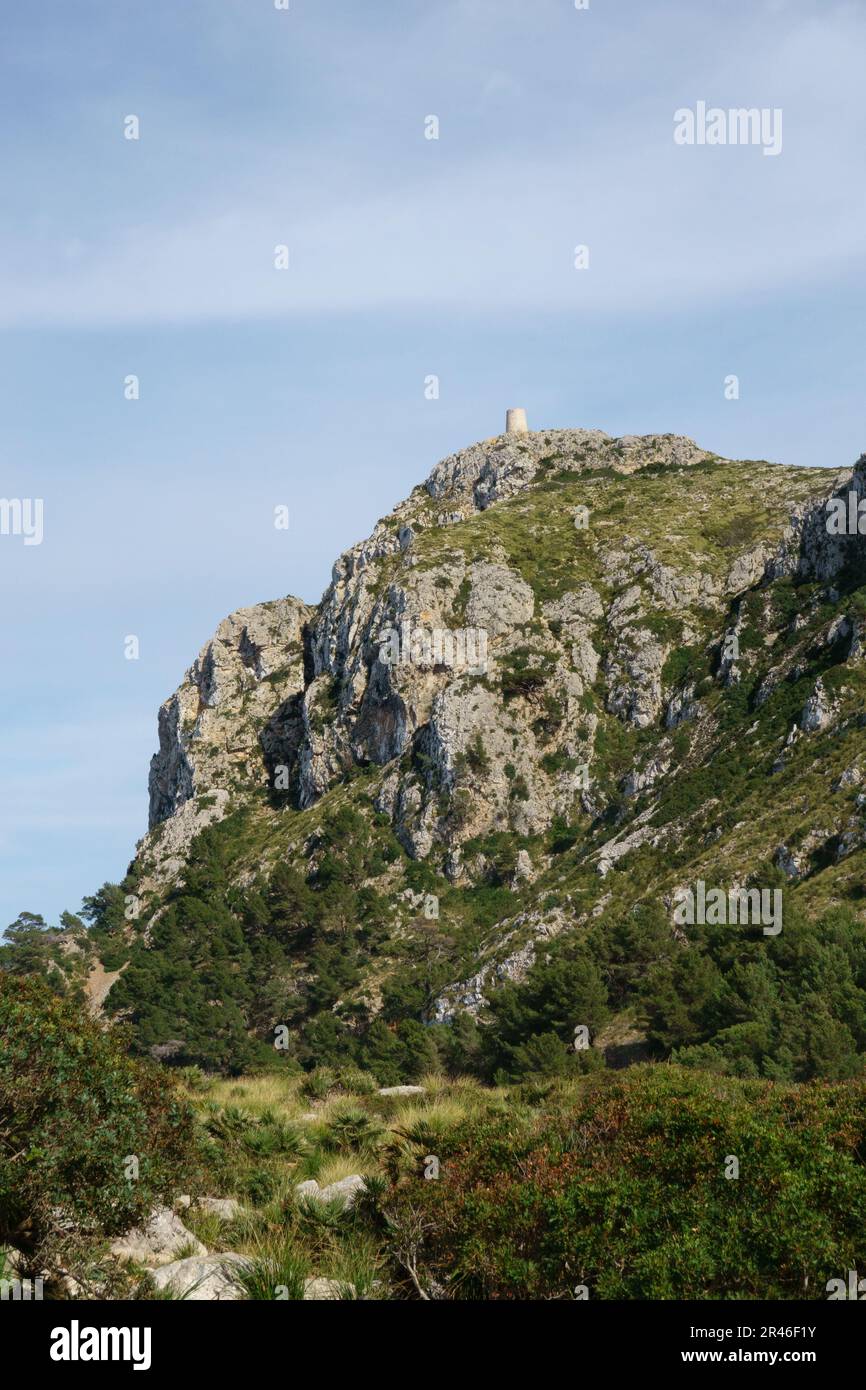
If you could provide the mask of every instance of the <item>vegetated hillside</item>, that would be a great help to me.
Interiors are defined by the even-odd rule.
[[[865,459],[844,473],[721,459],[674,435],[613,439],[595,430],[499,436],[447,459],[364,541],[341,557],[317,609],[288,597],[227,618],[160,713],[160,749],[151,766],[151,827],[122,886],[105,888],[84,906],[91,930],[55,971],[83,981],[97,951],[106,1011],[129,1020],[140,1048],[169,1059],[237,1070],[273,1054],[306,1066],[362,1063],[389,1085],[440,1065],[500,1079],[672,1056],[686,1066],[774,1079],[842,1078],[861,1073],[866,1045],[866,947],[864,943],[866,538],[828,534],[826,499],[864,491]],[[700,883],[723,890],[754,887],[783,893],[783,928],[678,923],[675,892]],[[580,1027],[592,1045],[573,1049]]]
[[[419,1085],[380,1089],[367,1071],[318,1067],[307,1074],[276,1066],[239,1078],[163,1067],[124,1056],[123,1039],[39,982],[0,973],[0,1280],[43,1280],[48,1299],[329,1299],[777,1299],[843,1297],[864,1255],[866,1098],[864,1080],[791,1086],[655,1065],[580,1077],[536,1078],[503,1088],[431,1074]]]

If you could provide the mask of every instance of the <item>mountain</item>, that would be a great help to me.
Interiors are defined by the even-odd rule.
[[[504,434],[443,459],[409,497],[336,562],[329,587],[315,608],[288,596],[228,616],[159,712],[159,748],[150,769],[150,825],[123,884],[88,900],[105,1010],[131,1022],[139,1046],[163,1057],[239,1069],[277,1044],[306,1066],[347,1057],[372,1067],[384,1085],[413,1076],[436,1056],[458,1067],[519,1074],[556,1061],[581,1027],[590,1041],[582,1066],[673,1054],[688,1065],[794,1079],[857,1072],[866,1044],[863,869],[866,840],[866,663],[866,540],[832,525],[832,514],[866,492],[866,456],[848,471],[726,460],[677,435],[612,438],[595,429]]]

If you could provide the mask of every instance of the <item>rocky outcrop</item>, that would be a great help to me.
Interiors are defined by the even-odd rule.
[[[837,709],[836,705],[824,687],[823,681],[819,678],[812,693],[807,700],[800,715],[800,728],[807,733],[811,733],[823,730],[832,722]]]
[[[207,1249],[183,1224],[178,1215],[167,1207],[156,1207],[143,1227],[133,1228],[110,1245],[110,1252],[117,1260],[150,1266],[163,1265],[172,1262],[182,1250],[192,1250],[198,1257],[207,1255]]]
[[[140,854],[145,886],[159,888],[181,875],[192,837],[265,788],[274,815],[309,811],[362,770],[376,771],[369,794],[412,859],[429,859],[454,883],[481,882],[491,866],[484,842],[504,834],[517,842],[506,880],[519,893],[544,872],[544,856],[526,846],[559,823],[582,827],[586,868],[597,878],[615,877],[631,853],[659,849],[681,832],[676,820],[660,829],[649,801],[675,786],[683,749],[709,747],[717,731],[706,701],[757,674],[753,714],[778,703],[780,689],[809,666],[819,594],[780,621],[771,612],[776,581],[829,582],[862,552],[864,540],[827,531],[828,499],[866,490],[863,461],[841,474],[730,463],[675,435],[612,438],[591,429],[500,435],[452,455],[333,567],[331,581],[317,608],[290,598],[240,611],[224,621],[160,713],[160,748],[151,766],[151,829]],[[819,677],[786,741],[771,752],[775,774],[796,754],[799,739],[830,729],[838,710]],[[823,622],[827,653],[858,660],[860,620],[853,609]],[[460,989],[465,1000],[481,998],[493,970],[520,971],[531,956],[522,942],[503,950]]]
[[[632,723],[636,728],[646,728],[657,722],[662,706],[662,670],[667,653],[666,648],[649,633],[638,626],[636,617],[629,625],[618,630],[614,625],[615,639],[612,649],[605,662],[605,673],[608,684],[607,710]]]
[[[562,910],[554,910],[546,913],[534,912],[519,915],[510,922],[502,924],[486,953],[488,958],[476,974],[466,980],[454,984],[437,999],[431,1012],[431,1023],[451,1023],[458,1011],[478,1018],[486,1003],[490,990],[504,982],[521,983],[536,960],[539,947],[559,936],[572,925],[570,918]],[[515,940],[523,941],[521,945],[514,947]]]
[[[425,483],[335,563],[331,584],[315,610],[290,598],[240,611],[224,621],[160,713],[160,749],[150,769],[151,825],[164,827],[153,860],[156,880],[177,875],[194,834],[225,815],[245,787],[270,784],[308,808],[360,764],[389,769],[377,799],[409,853],[423,859],[439,845],[454,857],[464,841],[498,830],[531,836],[593,801],[587,786],[598,716],[585,699],[602,675],[605,710],[638,730],[650,730],[663,717],[669,729],[701,713],[693,690],[664,690],[665,659],[686,636],[672,619],[723,606],[773,571],[807,564],[823,572],[833,565],[819,551],[816,507],[794,500],[779,522],[779,534],[746,544],[721,570],[700,565],[690,552],[674,563],[646,540],[624,534],[621,545],[597,545],[599,585],[583,579],[543,602],[499,546],[481,558],[446,543],[449,528],[519,499],[551,477],[587,479],[669,469],[685,472],[713,460],[692,441],[670,436],[612,438],[592,429],[509,434],[473,446],[438,463]],[[627,787],[630,795],[662,774],[658,756]],[[737,662],[722,654],[720,673],[726,684],[737,679]],[[672,615],[666,628],[649,621],[659,611]],[[442,533],[443,545],[431,550],[428,537]]]
[[[268,756],[272,761],[280,751],[275,722],[279,711],[304,688],[303,630],[313,611],[299,600],[288,598],[236,611],[220,624],[213,638],[202,649],[177,692],[166,701],[159,712],[159,752],[152,758],[149,782],[151,829],[174,815],[192,800],[213,796],[226,799],[234,789],[269,783]]]

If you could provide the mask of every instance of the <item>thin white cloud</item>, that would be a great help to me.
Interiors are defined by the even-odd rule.
[[[492,116],[467,133],[466,122],[444,119],[440,142],[424,142],[419,114],[416,145],[392,161],[373,145],[360,165],[350,166],[332,137],[292,143],[283,168],[272,141],[249,140],[246,160],[233,159],[234,179],[202,190],[197,210],[167,202],[146,220],[127,226],[119,208],[91,242],[70,234],[54,256],[38,240],[29,262],[20,245],[11,247],[16,279],[0,280],[0,324],[89,325],[282,318],[313,314],[429,309],[450,312],[659,312],[780,290],[808,279],[830,281],[861,262],[866,189],[859,174],[866,135],[866,114],[853,99],[866,50],[862,14],[843,4],[816,17],[810,6],[784,10],[772,1],[753,13],[748,38],[717,50],[686,27],[687,50],[673,68],[669,51],[660,63],[663,79],[635,94],[617,86],[651,31],[645,15],[637,37],[621,29],[619,65],[607,86],[591,72],[588,104],[573,108],[565,92],[553,105],[533,66],[528,98],[526,74],[496,46],[476,90],[516,105],[519,121],[499,134]],[[673,144],[673,111],[700,99],[724,105],[767,105],[784,111],[784,148],[779,159],[766,159],[758,148],[679,148]],[[450,22],[486,23],[490,7],[482,0],[450,10]],[[571,255],[577,242],[590,245],[590,271],[575,272]],[[399,73],[394,78],[393,105],[404,120],[406,94]],[[290,270],[273,269],[274,246],[290,246]]]

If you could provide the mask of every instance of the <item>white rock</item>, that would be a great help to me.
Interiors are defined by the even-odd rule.
[[[781,869],[788,879],[796,879],[801,876],[803,869],[802,859],[782,843],[776,848],[774,859],[776,866]]]
[[[216,1215],[220,1220],[227,1221],[233,1220],[243,1212],[243,1206],[234,1198],[201,1197],[196,1204],[199,1209],[209,1214]]]
[[[856,764],[852,764],[843,771],[837,780],[833,784],[832,790],[838,790],[846,787],[859,785],[863,779],[863,774],[861,769]]]
[[[191,1301],[239,1301],[246,1295],[238,1277],[239,1271],[250,1266],[250,1261],[244,1257],[233,1253],[225,1253],[185,1259],[164,1265],[159,1269],[150,1272],[148,1278],[159,1291],[170,1290],[179,1299]]]
[[[502,565],[480,562],[471,566],[471,588],[466,607],[466,621],[471,627],[484,630],[491,638],[501,636],[533,619],[535,604],[534,591],[519,575]]]
[[[320,1193],[319,1183],[314,1179],[310,1179],[296,1185],[295,1191],[299,1197],[303,1197],[318,1198]]]
[[[316,1277],[305,1280],[303,1300],[339,1300],[345,1296],[354,1297],[356,1292],[354,1285],[322,1277]]]
[[[831,723],[835,713],[835,704],[828,695],[820,676],[817,681],[813,692],[805,702],[800,719],[800,727],[805,733],[822,731]]]
[[[295,1191],[299,1197],[322,1203],[341,1201],[344,1210],[351,1208],[360,1192],[366,1190],[365,1179],[360,1175],[352,1174],[321,1189],[316,1180],[309,1180],[297,1185]]]
[[[384,1096],[401,1096],[421,1094],[425,1094],[426,1088],[418,1085],[399,1085],[395,1086],[379,1088],[378,1094]]]
[[[320,1200],[327,1202],[341,1200],[346,1210],[352,1207],[358,1195],[366,1190],[366,1184],[362,1175],[352,1174],[320,1190]]]
[[[154,1209],[144,1227],[131,1229],[111,1245],[110,1251],[118,1259],[153,1266],[167,1264],[175,1259],[181,1250],[192,1248],[197,1256],[207,1256],[207,1249],[183,1224],[178,1216],[170,1208],[162,1206]]]
[[[513,878],[516,885],[522,882],[531,883],[535,877],[535,873],[531,858],[525,849],[520,849],[517,854]]]

